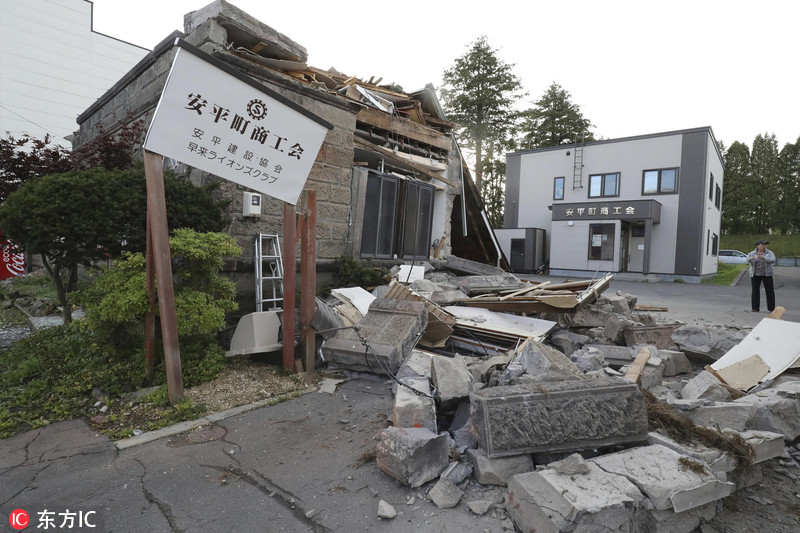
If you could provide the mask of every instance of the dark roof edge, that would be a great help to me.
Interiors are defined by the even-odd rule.
[[[584,146],[621,142],[651,138],[685,134],[689,133],[708,132],[714,142],[715,149],[722,161],[722,156],[719,150],[718,144],[712,130],[711,126],[706,126],[702,127],[692,128],[664,132],[609,139],[583,142]],[[550,151],[561,150],[575,146],[575,143],[556,146],[512,152],[506,154],[507,156],[520,155],[528,153],[534,153]]]
[[[97,111],[101,107],[116,96],[123,89],[157,61],[158,58],[173,48],[176,39],[185,37],[182,31],[175,30],[167,37],[157,44],[153,51],[149,53],[141,60],[118,81],[83,112],[77,118],[77,124],[81,124]]]

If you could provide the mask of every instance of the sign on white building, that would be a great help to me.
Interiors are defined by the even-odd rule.
[[[144,149],[176,160],[292,204],[296,204],[327,132],[332,126],[325,121],[223,64],[218,66],[200,56],[204,54],[180,42],[172,67],[145,141]]]

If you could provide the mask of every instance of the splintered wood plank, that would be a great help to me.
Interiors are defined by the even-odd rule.
[[[650,352],[647,347],[643,347],[636,357],[625,376],[625,378],[635,383],[637,382],[650,356]]]
[[[636,310],[646,311],[653,312],[667,312],[669,309],[666,307],[655,306],[649,305],[637,305],[633,308]]]
[[[783,306],[777,306],[768,316],[768,318],[775,319],[781,319],[786,310]]]

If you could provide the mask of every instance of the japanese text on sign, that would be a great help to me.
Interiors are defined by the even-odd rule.
[[[215,66],[193,53],[181,48],[177,54],[145,142],[145,149],[174,159],[290,203],[296,203],[327,132],[327,127],[317,120],[262,90]]]

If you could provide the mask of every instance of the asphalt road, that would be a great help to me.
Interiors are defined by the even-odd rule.
[[[361,378],[344,383],[333,394],[313,392],[293,400],[222,418],[205,427],[121,449],[80,420],[54,424],[0,441],[0,514],[6,517],[19,508],[29,513],[29,531],[40,530],[41,513],[51,513],[53,531],[176,532],[263,531],[267,532],[414,531],[451,533],[504,531],[505,513],[496,509],[478,517],[464,506],[442,510],[423,497],[427,488],[409,489],[380,471],[373,462],[358,466],[375,445],[374,437],[392,415],[392,393],[388,381]],[[768,314],[749,312],[749,279],[745,277],[734,287],[669,283],[612,282],[608,290],[637,295],[639,304],[668,307],[667,318],[689,324],[753,327]],[[783,319],[800,322],[800,314],[795,305],[800,297],[800,268],[780,267],[775,272],[777,303],[787,309]],[[484,498],[501,506],[501,489],[486,487],[466,495],[462,503]],[[61,527],[69,513],[87,513],[95,528]],[[378,500],[386,500],[398,510],[398,517],[387,521],[377,517]],[[14,531],[6,521],[0,531]]]

